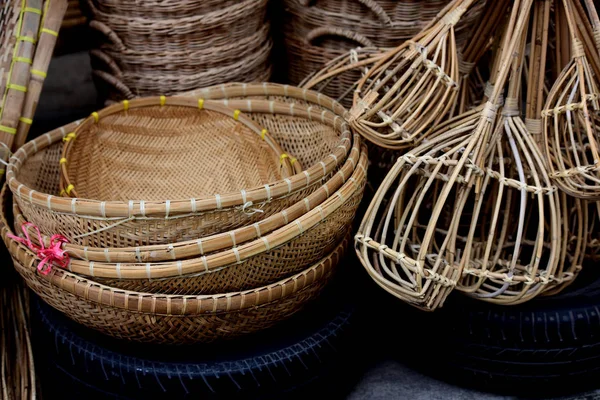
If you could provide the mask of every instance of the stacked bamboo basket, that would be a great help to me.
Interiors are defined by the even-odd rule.
[[[113,100],[129,99],[139,96],[170,95],[227,82],[257,82],[268,81],[271,74],[270,55],[272,44],[269,24],[266,18],[268,0],[220,1],[210,1],[194,0],[148,1],[86,0],[90,13],[90,27],[97,35],[98,40],[90,53],[97,87],[103,96]]]
[[[38,296],[76,321],[116,337],[155,343],[190,343],[231,337],[264,329],[300,310],[307,301],[318,295],[333,274],[348,244],[351,225],[366,183],[367,153],[358,135],[352,134],[347,122],[347,110],[338,103],[319,93],[280,84],[238,84],[218,85],[177,97],[148,97],[115,103],[83,120],[48,133],[23,145],[11,158],[7,170],[7,184],[3,193],[2,234],[18,272]]]

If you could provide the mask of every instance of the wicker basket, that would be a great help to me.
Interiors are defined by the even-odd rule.
[[[137,341],[168,344],[181,344],[212,341],[251,333],[267,328],[299,311],[307,302],[318,295],[330,278],[344,251],[347,240],[342,241],[332,253],[315,265],[292,277],[267,286],[243,292],[199,296],[159,295],[118,290],[94,282],[62,270],[54,269],[47,275],[37,274],[35,266],[39,261],[29,249],[8,237],[8,224],[4,218],[2,235],[12,255],[15,267],[30,288],[49,304],[77,322],[115,337]]]
[[[112,29],[128,49],[142,51],[179,51],[184,48],[190,50],[198,50],[221,46],[237,42],[253,34],[261,29],[265,21],[267,0],[244,0],[225,8],[217,7],[206,13],[178,18],[166,18],[132,17],[114,13],[103,13],[95,7],[95,0],[88,0],[93,19],[102,22]]]
[[[34,223],[46,234],[61,233],[80,245],[100,247],[117,247],[169,243],[194,239],[214,232],[213,226],[218,226],[218,232],[255,222],[265,216],[245,212],[251,206],[270,209],[272,213],[283,209],[319,189],[322,179],[340,168],[351,150],[352,138],[344,120],[339,114],[345,113],[345,109],[326,97],[316,93],[291,87],[271,84],[255,85],[240,84],[212,88],[202,91],[202,97],[208,100],[241,97],[241,100],[221,100],[256,120],[258,124],[266,129],[284,149],[298,158],[302,165],[310,167],[301,173],[274,184],[226,196],[215,195],[210,198],[151,202],[147,201],[109,202],[55,197],[58,187],[42,180],[39,170],[46,176],[58,172],[62,139],[74,125],[51,132],[23,146],[11,159],[7,174],[10,186],[27,220]],[[279,103],[258,99],[248,100],[249,96],[270,96],[276,96],[290,103]],[[297,105],[294,101],[305,101],[312,107]],[[187,99],[197,104],[198,99]],[[327,109],[337,110],[336,115]]]
[[[202,256],[223,249],[235,247],[240,244],[259,238],[275,230],[284,226],[320,205],[333,194],[351,177],[360,159],[360,148],[358,140],[343,167],[317,191],[288,208],[280,212],[251,225],[242,227],[231,231],[199,239],[176,243],[163,245],[111,248],[99,248],[79,245],[71,243],[65,243],[62,247],[71,258],[88,261],[138,263],[180,260]],[[27,223],[15,201],[13,207],[13,213],[15,220],[15,228],[19,232]],[[50,237],[42,235],[42,241],[37,240],[38,232],[32,227],[28,228],[29,235],[37,245],[43,244],[48,247],[51,241]]]
[[[177,18],[202,14],[213,11],[220,8],[224,9],[240,3],[239,0],[146,0],[142,1],[136,0],[95,0],[94,3],[97,9],[108,14],[117,14],[125,16],[133,16],[149,18],[167,18],[165,17]]]
[[[129,99],[140,96],[172,95],[202,87],[207,87],[230,81],[241,82],[260,82],[269,81],[271,74],[271,65],[269,61],[272,45],[272,39],[268,38],[264,42],[247,49],[243,49],[226,63],[213,67],[209,67],[202,64],[186,63],[194,69],[190,72],[187,67],[181,67],[177,63],[173,64],[168,61],[170,56],[167,52],[162,57],[172,71],[164,71],[165,68],[146,68],[142,71],[138,68],[120,67],[121,62],[119,57],[113,54],[114,58],[98,50],[90,51],[94,68],[93,72],[96,82],[100,85],[99,90],[108,92],[107,97],[112,100]],[[139,62],[145,59],[140,57]]]
[[[103,39],[99,48],[91,51],[91,56],[104,64],[116,76],[121,78],[123,72],[130,73],[153,73],[158,74],[163,73],[168,74],[179,73],[186,75],[197,73],[203,70],[224,67],[241,59],[251,60],[250,56],[254,53],[260,52],[266,43],[270,42],[270,25],[267,21],[261,28],[236,42],[226,43],[220,46],[215,46],[203,49],[193,50],[183,47],[179,49],[168,51],[134,50],[128,49],[117,35],[107,25],[95,20],[90,22],[90,28],[100,33]]]
[[[71,272],[93,277],[99,282],[117,288],[143,292],[177,294],[200,294],[249,289],[273,282],[298,272],[328,254],[341,239],[351,224],[361,199],[366,180],[366,170],[367,158],[366,149],[363,149],[356,168],[345,184],[325,201],[299,217],[271,233],[253,241],[237,244],[233,248],[207,254],[201,257],[181,260],[175,258],[175,244],[171,245],[173,258],[166,262],[125,263],[113,261],[122,257],[116,249],[104,253],[113,262],[93,262],[71,258],[68,268]],[[21,228],[25,221],[15,209],[15,221],[19,221]],[[195,246],[204,245],[202,241],[195,241]],[[285,213],[282,217],[287,221],[288,217]],[[32,232],[34,238],[38,234]]]
[[[267,0],[247,0],[235,2],[207,2],[189,1],[175,4],[171,1],[153,7],[154,1],[135,6],[136,12],[130,12],[134,2],[121,3],[112,1],[88,0],[92,16],[90,27],[101,33],[97,48],[91,51],[94,79],[101,95],[112,100],[130,99],[137,96],[170,95],[227,82],[254,82],[269,81],[271,73],[270,56],[272,44],[269,34],[269,24],[265,22]]]
[[[131,199],[145,199],[151,201],[160,201],[176,194],[181,198],[198,198],[211,196],[215,193],[228,193],[261,186],[287,178],[302,171],[296,159],[284,152],[267,131],[241,112],[225,106],[219,102],[162,96],[125,102],[125,108],[115,105],[95,113],[76,128],[71,136],[66,137],[61,158],[61,194],[103,201],[127,201]]]

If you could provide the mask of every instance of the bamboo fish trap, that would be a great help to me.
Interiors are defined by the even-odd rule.
[[[457,49],[454,27],[475,0],[455,0],[445,15],[436,23],[399,47],[388,52],[385,57],[378,61],[358,83],[350,119],[352,126],[368,140],[382,147],[393,149],[400,149],[414,142],[419,135],[440,121],[450,110],[456,99],[459,86],[459,77]]]
[[[576,26],[575,7],[571,0],[563,0],[565,14],[569,29],[569,37],[572,44],[572,59],[562,72],[551,89],[543,113],[543,126],[544,150],[551,177],[561,189],[571,196],[589,200],[600,200],[600,133],[599,126],[593,122],[599,111],[597,78],[594,74],[585,52],[581,37]]]
[[[489,142],[493,134],[501,92],[510,69],[513,54],[520,44],[521,36],[512,32],[521,32],[527,22],[532,0],[527,0],[519,7],[514,7],[500,59],[496,84],[487,102],[482,106],[443,123],[429,136],[430,140],[399,158],[384,180],[368,208],[355,239],[356,251],[361,262],[373,279],[385,290],[415,306],[427,310],[433,310],[442,305],[446,297],[455,287],[472,258],[473,240],[471,221],[478,211],[471,200],[481,192],[485,168],[484,162]]]
[[[574,235],[579,239],[574,243],[567,243],[573,229],[578,230],[584,224],[579,217],[574,220],[567,218],[562,196],[551,183],[539,147],[541,98],[535,98],[543,89],[543,79],[546,61],[542,51],[538,58],[538,50],[546,48],[547,42],[546,34],[549,24],[550,2],[535,2],[533,37],[542,41],[534,40],[532,47],[538,44],[539,48],[533,50],[533,66],[529,69],[527,121],[534,134],[531,133],[519,113],[519,101],[522,97],[520,88],[527,30],[520,34],[521,41],[519,55],[514,61],[505,102],[500,119],[485,155],[483,181],[475,200],[473,217],[469,235],[474,235],[470,264],[463,269],[464,278],[459,282],[457,289],[482,300],[502,304],[517,304],[531,299],[546,290],[572,281],[581,268],[582,241],[580,235]],[[572,254],[567,253],[567,245],[571,245]]]

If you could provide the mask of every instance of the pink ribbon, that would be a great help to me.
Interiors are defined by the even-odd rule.
[[[36,253],[37,257],[41,260],[36,268],[42,275],[46,275],[52,270],[52,265],[56,265],[62,268],[67,268],[70,258],[66,251],[62,249],[62,244],[70,242],[67,238],[60,234],[56,234],[51,237],[49,247],[45,247],[41,234],[37,226],[29,222],[27,222],[22,225],[22,230],[24,234],[25,238],[24,238],[8,233],[8,237],[26,246],[31,250]],[[31,241],[27,227],[31,227],[36,231],[40,245],[37,245]]]

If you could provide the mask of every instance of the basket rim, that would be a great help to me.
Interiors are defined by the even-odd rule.
[[[257,203],[288,195],[296,191],[314,184],[330,172],[350,153],[352,139],[359,140],[358,135],[352,135],[345,118],[347,111],[343,106],[334,100],[320,93],[290,86],[262,83],[264,84],[232,84],[215,86],[186,94],[186,96],[196,95],[206,100],[219,99],[225,104],[244,111],[249,108],[256,110],[251,100],[229,100],[228,97],[269,96],[281,96],[290,97],[316,104],[327,109],[316,115],[308,106],[306,116],[310,119],[321,120],[329,116],[336,126],[340,120],[341,139],[334,152],[324,158],[327,162],[321,161],[300,173],[273,184],[247,191],[226,196],[217,195],[200,200],[192,199],[187,200],[146,202],[142,201],[116,201],[106,202],[89,199],[67,199],[36,191],[21,183],[16,177],[21,166],[30,156],[60,140],[71,130],[81,123],[81,120],[49,132],[25,144],[10,158],[6,176],[11,191],[21,199],[34,206],[44,208],[52,212],[58,212],[73,215],[109,218],[129,218],[139,216],[146,218],[157,217],[165,218],[177,215],[227,209],[242,205],[249,201]],[[295,103],[279,103],[261,100],[266,112],[279,113],[295,116]],[[123,107],[122,103],[116,107]]]
[[[120,279],[155,279],[208,274],[243,262],[248,259],[281,246],[293,240],[319,224],[341,207],[359,191],[363,188],[366,178],[366,169],[368,160],[366,147],[362,145],[360,159],[351,177],[334,193],[322,203],[296,219],[266,235],[231,248],[196,258],[152,263],[127,262],[111,263],[71,259],[67,267],[69,271],[85,276]]]
[[[148,97],[131,100],[124,100],[121,107],[117,103],[94,113],[77,126],[75,130],[64,138],[64,143],[60,161],[61,183],[61,195],[66,193],[69,197],[77,197],[77,189],[72,185],[68,165],[76,142],[82,130],[86,130],[85,134],[90,134],[88,130],[103,118],[122,113],[126,113],[130,110],[154,107],[184,107],[215,112],[223,115],[227,115],[246,127],[256,134],[255,140],[262,140],[267,143],[275,157],[279,159],[281,169],[278,172],[283,179],[299,172],[294,166],[296,159],[291,155],[285,152],[271,136],[267,130],[261,127],[253,120],[239,110],[226,106],[222,102],[199,99],[193,102],[188,100],[180,102],[173,97],[161,96],[157,97]]]

